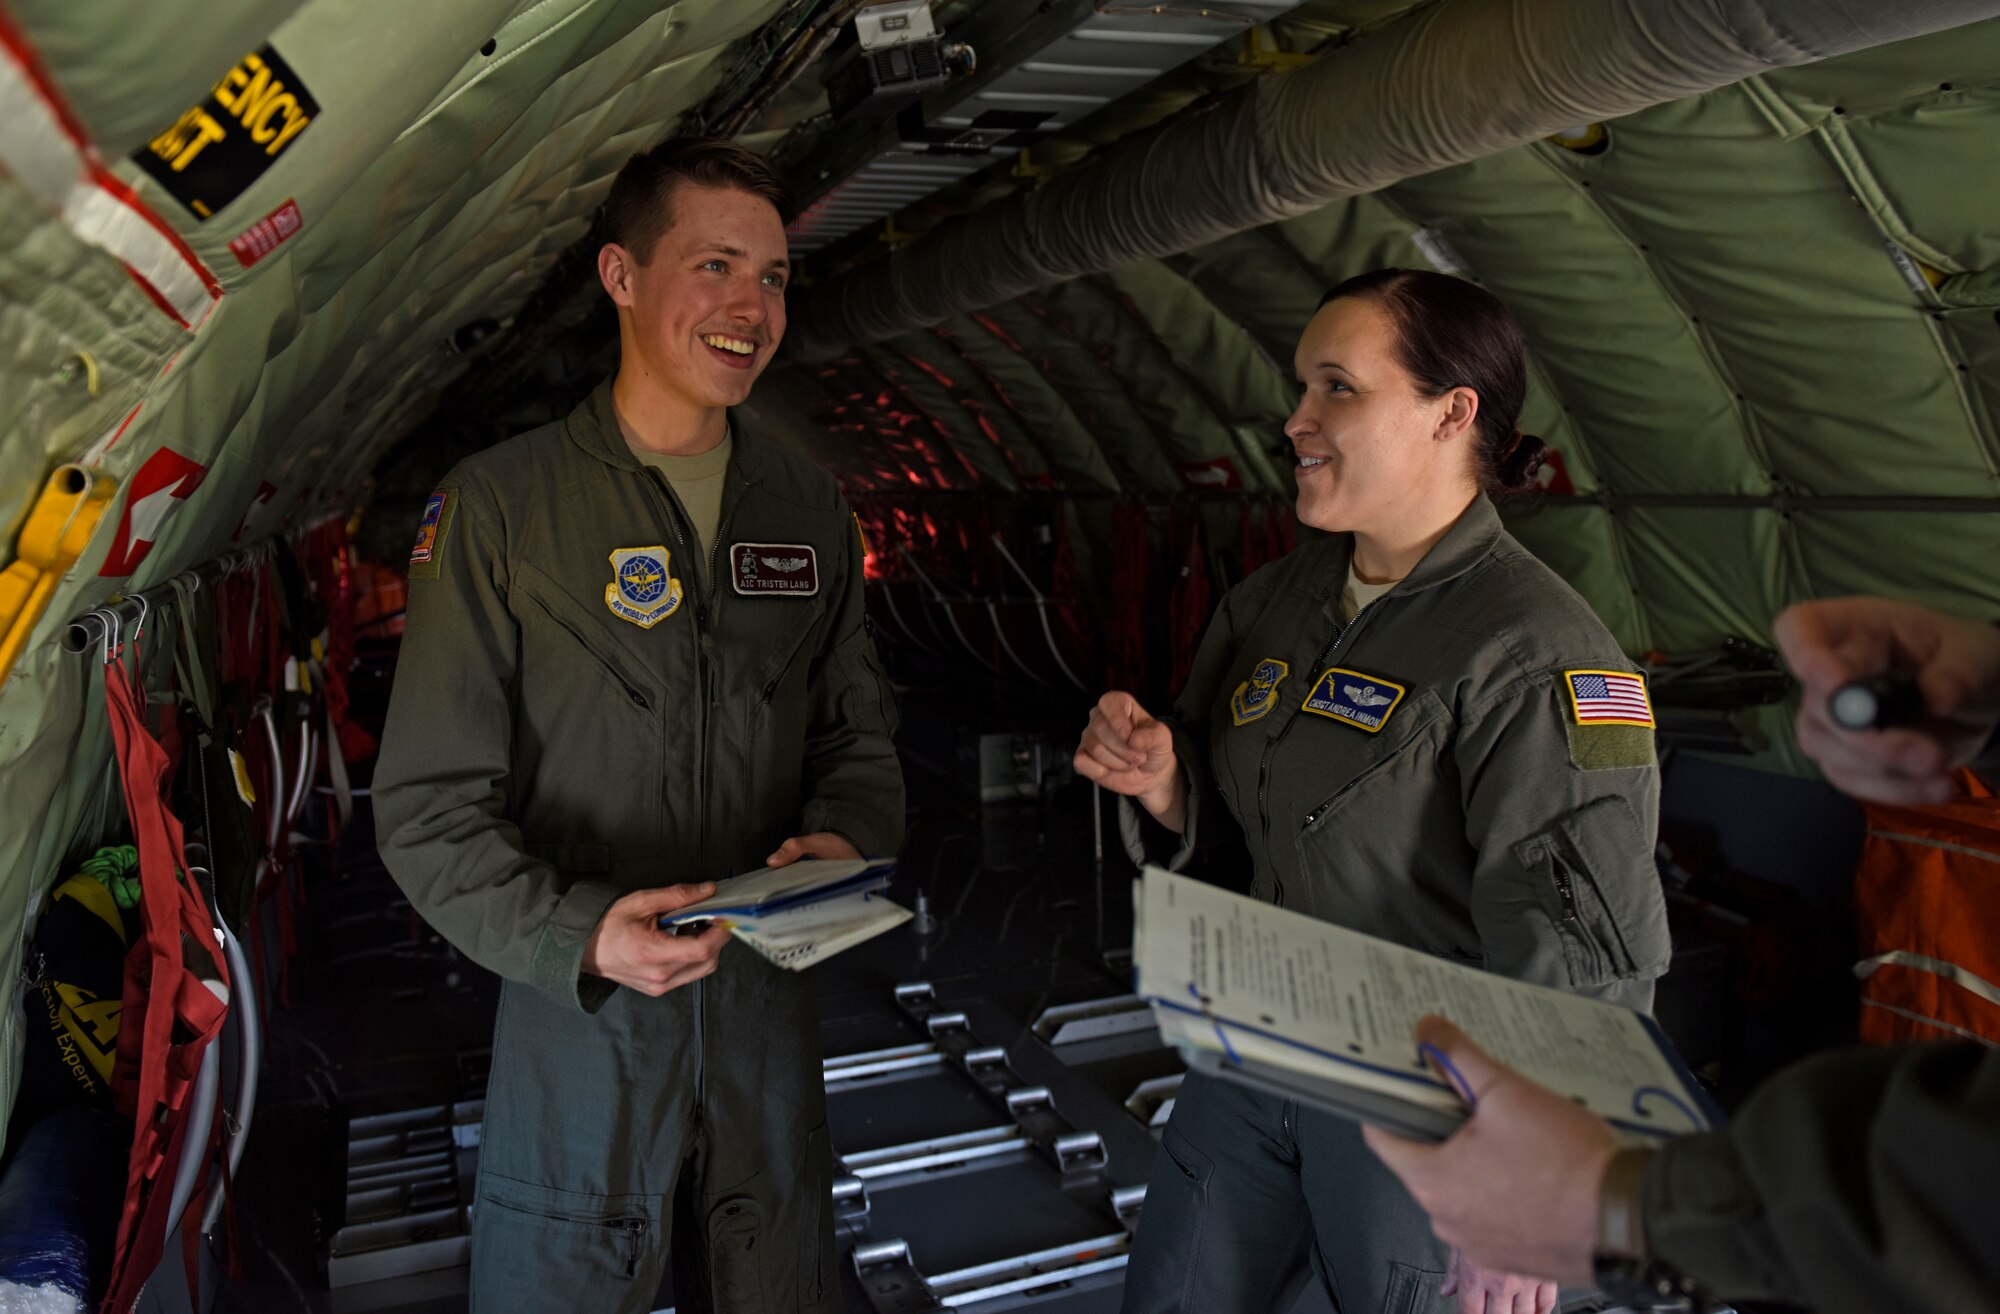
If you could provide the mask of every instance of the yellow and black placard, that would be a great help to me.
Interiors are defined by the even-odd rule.
[[[320,108],[297,75],[268,44],[245,57],[216,85],[206,100],[185,112],[177,122],[133,154],[135,162],[199,219],[206,220],[240,195],[297,141],[318,114]]]

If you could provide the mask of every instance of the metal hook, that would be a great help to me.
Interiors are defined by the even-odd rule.
[[[139,605],[139,614],[135,627],[133,638],[135,644],[143,635],[144,625],[151,606],[145,593],[142,592],[133,596]]]
[[[100,618],[100,649],[102,664],[108,667],[112,661],[113,640],[116,629],[116,617],[110,608],[100,608],[89,614]]]

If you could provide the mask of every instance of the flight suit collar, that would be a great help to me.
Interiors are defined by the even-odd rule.
[[[1491,552],[1504,530],[1501,519],[1489,496],[1480,492],[1442,538],[1386,596],[1401,597],[1446,583],[1468,572]],[[1318,583],[1321,596],[1328,608],[1337,607],[1353,552],[1353,534],[1341,534],[1333,569],[1320,572]]]
[[[1484,492],[1477,494],[1467,509],[1395,590],[1399,595],[1416,592],[1449,582],[1468,572],[1493,550],[1503,531],[1501,519],[1490,498]]]
[[[602,381],[565,420],[565,433],[586,453],[619,469],[637,472],[644,468],[627,444],[617,418],[612,392],[615,375]],[[763,440],[745,430],[735,412],[731,410],[728,421],[733,440],[730,467],[740,480],[753,481],[761,477],[768,465],[769,454]]]

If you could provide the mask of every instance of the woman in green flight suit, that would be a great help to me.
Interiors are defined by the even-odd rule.
[[[1326,295],[1296,350],[1302,398],[1285,428],[1297,458],[1298,520],[1331,533],[1262,568],[1224,597],[1172,714],[1155,721],[1128,692],[1106,693],[1092,714],[1075,759],[1079,772],[1124,796],[1124,836],[1135,857],[1180,868],[1219,845],[1248,848],[1256,897],[1492,971],[1646,1008],[1670,954],[1663,900],[1652,858],[1658,794],[1652,712],[1644,681],[1582,599],[1503,530],[1488,493],[1532,487],[1547,448],[1515,427],[1527,384],[1522,333],[1506,307],[1476,284],[1434,273],[1390,269],[1350,279]],[[1540,1314],[1558,1301],[1555,1287],[1463,1264],[1436,1241],[1421,1210],[1364,1146],[1354,1124],[1273,1096],[1190,1074],[1165,1132],[1127,1278],[1126,1312],[1282,1310],[1310,1266],[1344,1314],[1459,1309],[1467,1314]]]

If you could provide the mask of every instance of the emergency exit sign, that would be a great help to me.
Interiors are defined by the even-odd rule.
[[[240,195],[293,146],[319,113],[319,105],[290,66],[268,45],[244,57],[214,88],[208,97],[134,154],[134,162],[199,219],[206,220]]]

